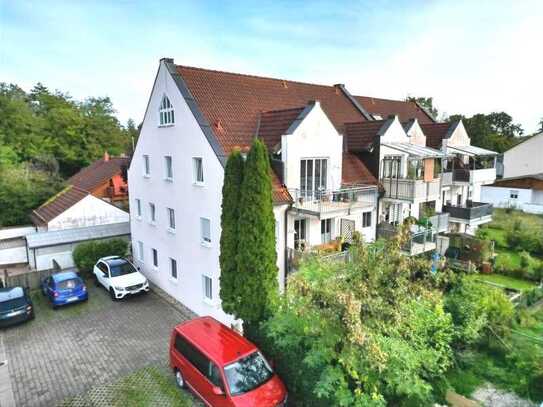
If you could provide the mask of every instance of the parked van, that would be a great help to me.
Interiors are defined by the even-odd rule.
[[[176,326],[172,332],[170,344],[170,365],[174,372],[178,386],[182,388],[187,386],[209,406],[218,407],[286,407],[287,397],[286,388],[257,347],[242,336],[211,317],[201,317]]]

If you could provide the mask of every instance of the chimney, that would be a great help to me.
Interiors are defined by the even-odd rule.
[[[288,85],[285,79],[284,81],[283,79],[282,84],[283,88],[287,89],[288,87]]]
[[[110,160],[110,157],[107,151],[104,152],[103,161],[106,162]]]

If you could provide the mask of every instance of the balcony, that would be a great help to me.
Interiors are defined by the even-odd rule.
[[[436,214],[427,218],[429,222],[429,224],[434,231],[438,233],[443,232],[447,232],[448,230],[450,214],[448,213],[436,213]]]
[[[326,214],[335,213],[343,213],[348,214],[351,210],[372,207],[376,205],[377,197],[377,187],[373,186],[360,186],[356,187],[346,188],[332,191],[322,190],[324,191],[311,191],[311,193],[297,189],[288,189],[294,201],[293,207],[299,211],[299,212],[319,217]]]
[[[436,241],[436,233],[434,229],[422,227],[417,225],[412,225],[408,236],[407,241],[403,242],[401,248],[402,253],[412,256],[418,255],[430,251],[435,250],[437,246]],[[388,223],[382,223],[377,225],[377,232],[378,238],[390,239],[395,238],[400,231],[398,227]]]
[[[412,202],[416,200],[434,200],[439,198],[440,194],[440,179],[435,179],[428,182],[406,178],[382,178],[381,182],[385,190],[384,198],[403,200]]]
[[[489,222],[492,218],[493,206],[487,203],[475,202],[468,201],[465,205],[460,206],[446,205],[443,206],[443,211],[449,213],[451,220],[452,221],[464,223],[471,225],[476,225]]]

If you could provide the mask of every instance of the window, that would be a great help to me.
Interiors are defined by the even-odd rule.
[[[169,229],[173,230],[171,231],[175,230],[175,213],[174,209],[170,208],[167,208],[168,217],[169,225]]]
[[[202,158],[194,157],[193,158],[193,169],[194,183],[197,184],[203,184],[204,181],[203,166]]]
[[[170,156],[166,156],[164,157],[165,163],[165,178],[168,180],[173,180],[173,174],[172,157]]]
[[[166,95],[164,95],[161,102],[159,110],[159,114],[160,118],[159,122],[161,126],[173,125],[175,121],[174,115],[174,111],[173,106],[170,101]]]
[[[213,299],[212,280],[210,277],[203,275],[203,279],[204,299],[211,300]]]
[[[155,223],[156,221],[156,208],[154,203],[149,203],[150,213],[150,221],[151,223]]]
[[[158,268],[158,253],[157,249],[153,248],[152,251],[153,262],[153,266],[156,268]]]
[[[183,337],[177,334],[174,341],[175,350],[185,358],[203,375],[214,385],[221,388],[224,392],[224,387],[218,367]]]
[[[138,256],[139,260],[143,262],[144,260],[144,246],[142,241],[138,241]]]
[[[150,160],[149,155],[145,155],[143,156],[144,164],[144,176],[149,177],[150,175]]]
[[[326,190],[327,184],[327,159],[305,159],[300,161],[300,188],[302,196],[313,197],[315,193]]]
[[[294,239],[294,245],[295,249],[300,250],[304,250],[305,248],[306,232],[306,220],[304,219],[297,219],[294,223],[295,234]]]
[[[321,243],[327,243],[331,241],[331,219],[325,219],[321,220]]]
[[[513,199],[518,199],[518,190],[510,190],[510,198]]]
[[[401,156],[388,156],[383,159],[382,164],[382,178],[401,178]]]
[[[140,199],[136,199],[136,208],[137,218],[141,218],[142,214],[141,201]]]
[[[367,227],[371,227],[371,217],[372,213],[370,212],[364,212],[362,215],[362,227],[365,228]]]
[[[208,245],[211,244],[211,233],[210,220],[206,218],[200,218],[201,230],[201,243]]]
[[[175,259],[171,258],[170,259],[170,268],[171,278],[172,278],[177,280],[178,277],[177,272],[177,262]]]

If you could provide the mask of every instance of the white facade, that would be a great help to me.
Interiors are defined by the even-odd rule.
[[[210,315],[227,324],[233,323],[233,317],[224,313],[220,305],[219,284],[220,274],[219,260],[220,222],[224,168],[169,71],[165,62],[161,61],[128,175],[130,190],[131,230],[134,261],[149,279],[198,315]],[[316,102],[291,134],[283,135],[281,141],[281,156],[284,166],[284,182],[291,190],[300,189],[300,159],[326,159],[328,163],[326,186],[335,189],[341,188],[343,140]],[[280,289],[284,288],[286,268],[286,247],[294,247],[294,220],[298,215],[289,210],[289,205],[274,205],[276,228],[278,278]],[[344,213],[345,217],[355,220],[357,227],[369,240],[374,240],[375,207],[367,207],[364,211],[373,211],[373,226],[362,228],[362,213]],[[174,110],[174,122],[162,126],[159,110],[165,96]],[[320,219],[308,216],[311,229],[309,233],[316,245],[321,242]],[[203,183],[196,180],[195,158],[202,160]],[[171,157],[173,177],[166,177],[166,156]],[[175,260],[177,279],[172,276],[172,259]],[[175,224],[173,229],[169,209],[173,209]],[[334,230],[339,232],[339,226],[333,226]],[[340,221],[334,218],[334,224]]]
[[[482,191],[482,199],[486,202],[493,204],[495,207],[506,208],[512,208],[522,210],[526,212],[538,214],[543,214],[543,191],[532,189],[527,189],[511,187],[487,186],[483,186]]]
[[[504,153],[503,164],[504,169],[503,178],[510,178],[543,173],[543,161],[541,158],[541,153],[543,153],[543,132],[536,135],[512,148]]]
[[[89,194],[84,198],[47,223],[47,231],[69,229],[109,224],[114,223],[129,222],[129,214],[113,205],[93,196]]]

